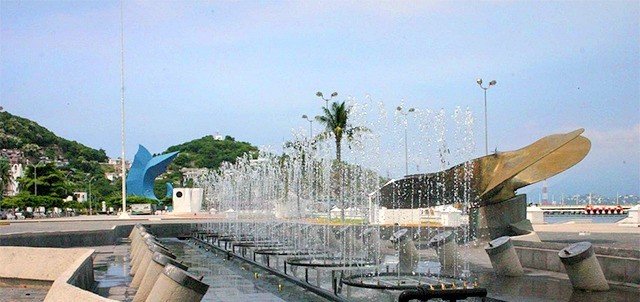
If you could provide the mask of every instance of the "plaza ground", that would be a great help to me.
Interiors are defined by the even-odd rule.
[[[502,279],[493,275],[490,263],[480,243],[472,250],[469,260],[479,274],[482,284],[488,288],[491,297],[497,300],[512,301],[604,301],[635,301],[638,285],[614,285],[612,292],[586,294],[573,292],[566,274],[527,269],[525,277],[519,278]],[[205,215],[187,215],[183,216],[167,215],[135,216],[130,220],[120,220],[113,216],[83,216],[51,219],[11,221],[0,226],[0,235],[32,233],[111,229],[115,225],[170,223],[199,223],[211,221],[212,217]],[[640,229],[636,226],[620,226],[615,224],[581,223],[568,224],[534,225],[535,230],[543,241],[569,244],[582,241],[589,241],[595,246],[602,246],[636,250],[640,249]],[[289,299],[280,296],[264,280],[256,281],[241,270],[230,270],[224,267],[224,263],[216,263],[215,257],[207,257],[212,264],[204,264],[202,257],[192,250],[182,251],[198,259],[198,263],[191,263],[195,271],[211,270],[214,266],[217,274],[223,274],[226,279],[234,282],[217,282],[204,301],[294,301],[298,295],[290,295]],[[126,276],[129,244],[123,244],[95,247],[94,266],[98,283],[98,290],[102,295],[121,301],[130,301],[135,291],[128,288],[129,277]],[[46,289],[30,289],[27,296],[24,291],[3,291],[0,301],[41,301],[46,293]],[[116,266],[108,265],[110,263],[120,263]]]

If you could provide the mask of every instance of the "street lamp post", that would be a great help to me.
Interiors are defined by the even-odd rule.
[[[38,196],[37,185],[37,164],[33,166],[34,168],[34,187],[35,185],[34,192],[35,196]]]
[[[310,123],[309,136],[309,141],[308,152],[310,153],[310,157],[312,157],[313,149],[313,128],[312,123],[313,125],[313,119],[311,119],[305,114],[301,117],[306,120]],[[313,177],[310,177],[310,186],[312,191],[310,195],[313,199],[315,195],[315,190],[313,182]],[[313,160],[308,161],[310,168],[311,172],[312,170],[312,174],[314,174],[313,169],[314,171],[313,164]],[[319,118],[319,115],[314,118]]]
[[[488,154],[488,137],[487,122],[488,124],[487,115],[487,91],[491,86],[495,86],[497,82],[493,80],[489,82],[489,86],[485,87],[481,86],[483,82],[481,78],[477,78],[476,82],[480,87],[480,88],[484,90],[484,106],[485,126],[485,151],[487,156]]]
[[[328,99],[324,97],[322,92],[318,91],[316,94],[316,96],[317,96],[324,100],[326,104],[325,109],[326,107],[328,111],[329,110],[328,105],[329,100],[333,99],[332,98],[337,96],[338,94],[337,92],[333,92]]]
[[[124,33],[123,10],[123,1],[121,1],[121,36],[121,102],[121,146],[122,152],[121,157],[122,181],[121,185],[122,193],[122,212],[119,218],[122,219],[128,219],[131,217],[127,214],[126,203],[126,176],[125,143],[125,98],[124,75]]]
[[[73,173],[73,170],[68,171],[65,175],[65,196],[63,197],[67,198],[68,196],[68,189],[67,187],[69,183],[68,179],[69,175]]]
[[[92,216],[92,182],[95,178],[95,176],[89,180],[89,215]]]
[[[34,169],[34,195],[37,196],[38,196],[37,179],[37,168],[40,163],[41,163],[40,161],[36,164],[34,165],[28,162],[28,165],[32,166]]]
[[[312,129],[313,120],[309,118],[305,113],[303,116],[302,114],[302,118],[306,120],[310,123],[310,129],[309,133],[310,141],[313,136],[313,130],[312,132],[313,127]]]
[[[405,112],[401,106],[398,106],[396,109],[399,113],[403,115],[405,119],[405,127],[404,132],[405,138],[404,136],[405,150],[405,175],[408,175],[408,145],[407,130],[408,126],[407,115],[410,113],[415,112],[415,108],[410,108]]]

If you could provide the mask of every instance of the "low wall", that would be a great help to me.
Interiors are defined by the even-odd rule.
[[[52,282],[73,263],[76,259],[89,251],[93,253],[92,249],[68,249],[46,248],[10,247],[0,247],[0,259],[2,259],[2,265],[0,265],[0,278],[9,278],[40,281],[47,281]]]
[[[34,248],[30,247],[0,247],[0,257],[3,261],[3,265],[0,265],[0,285],[11,286],[18,286],[22,284],[31,284],[36,283],[51,285],[44,301],[114,301],[98,296],[90,291],[94,285],[93,264],[92,257],[94,250],[88,249]]]
[[[116,244],[116,237],[113,229],[105,229],[107,230],[73,231],[38,232],[0,235],[0,246],[18,246],[41,247],[56,247],[60,248],[94,246],[107,245]]]
[[[72,265],[71,265],[55,279],[45,298],[45,302],[87,301],[89,302],[98,301],[116,301],[98,295],[90,291],[94,285],[93,264],[92,257],[94,250],[86,249],[89,251],[76,259]]]
[[[129,225],[117,225],[110,229],[85,231],[81,230],[71,231],[41,232],[35,232],[12,234],[4,234],[0,235],[0,246],[17,246],[40,247],[53,247],[62,248],[112,245],[117,243],[118,238],[127,238],[133,227],[133,224]],[[191,223],[150,223],[148,224],[143,224],[151,233],[161,237],[175,237],[182,234],[189,233],[191,229]]]
[[[640,286],[640,250],[627,250],[594,246],[595,253],[605,276],[608,281],[636,284]],[[520,241],[514,240],[513,243],[521,263],[523,267],[551,271],[566,273],[558,255],[559,251],[568,246],[567,244],[548,242],[536,242]]]
[[[134,225],[119,225],[106,230],[39,232],[0,235],[0,291],[2,287],[33,286],[50,287],[44,301],[48,302],[85,301],[116,301],[99,296],[92,292],[95,283],[92,256],[95,250],[71,247],[112,245],[117,243],[118,238],[124,238],[128,236]],[[144,225],[150,233],[163,237],[172,237],[191,232],[191,223],[149,223]]]

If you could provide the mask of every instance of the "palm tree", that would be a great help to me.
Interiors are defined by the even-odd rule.
[[[351,108],[346,106],[344,101],[340,103],[336,102],[332,103],[331,108],[323,107],[324,116],[316,116],[316,120],[322,124],[325,125],[326,131],[318,136],[321,138],[326,138],[333,134],[334,136],[336,147],[336,160],[341,163],[341,147],[342,139],[345,134],[348,141],[351,141],[356,133],[361,132],[370,132],[368,128],[360,126],[353,126],[348,123],[349,114]]]
[[[354,138],[354,135],[360,132],[370,132],[368,128],[360,126],[352,126],[348,121],[350,110],[351,108],[346,106],[344,101],[340,103],[336,102],[332,103],[331,108],[323,107],[324,115],[315,117],[317,121],[325,125],[326,130],[318,136],[321,139],[328,138],[332,133],[334,136],[336,147],[336,159],[333,173],[336,181],[334,183],[334,195],[338,198],[339,206],[341,209],[341,221],[345,223],[344,201],[344,197],[342,193],[342,187],[343,183],[342,179],[342,175],[341,146],[343,135],[346,135],[347,140],[350,141]]]

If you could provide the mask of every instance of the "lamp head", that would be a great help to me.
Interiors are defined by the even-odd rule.
[[[335,97],[339,94],[337,92],[333,92],[331,95],[331,97]]]
[[[477,78],[476,81],[476,82],[478,85],[482,85],[483,82],[481,78]]]
[[[308,119],[308,117],[305,113],[304,115],[302,115],[303,120],[304,119]]]
[[[493,86],[497,84],[496,80],[492,80],[489,84],[489,86]]]
[[[398,111],[402,111],[402,107],[400,106],[399,106],[395,109]]]
[[[408,112],[414,112],[415,110],[415,108],[412,108],[408,109]]]
[[[323,93],[319,91],[316,93],[316,96],[321,97],[323,97]]]

